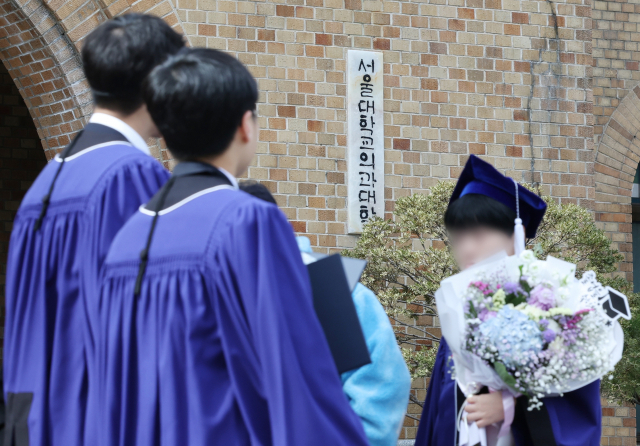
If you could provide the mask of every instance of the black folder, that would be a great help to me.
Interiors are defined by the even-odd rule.
[[[341,261],[351,293],[353,292],[360,279],[363,272],[367,264],[366,260],[359,259],[341,256]],[[307,265],[321,259],[328,257],[328,255],[319,253],[311,252],[312,253],[302,252],[303,262]]]
[[[363,366],[371,362],[368,350],[349,287],[340,254],[336,254],[321,259],[307,265],[311,283],[315,310],[324,332],[337,368],[340,374]]]

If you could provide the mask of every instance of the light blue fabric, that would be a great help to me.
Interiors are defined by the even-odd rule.
[[[362,421],[371,446],[395,446],[402,426],[407,407],[411,383],[410,375],[399,348],[391,325],[384,309],[373,292],[359,283],[352,294],[358,316],[365,338],[372,362],[358,369],[342,374],[343,390],[349,399],[352,408]],[[310,240],[305,237],[296,237],[301,252],[311,253]]]

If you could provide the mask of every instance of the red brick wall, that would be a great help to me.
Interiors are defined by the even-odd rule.
[[[15,213],[25,193],[39,172],[46,164],[46,160],[41,142],[32,119],[24,102],[7,70],[0,63],[0,310],[0,333],[3,333],[4,323],[4,303],[6,259],[11,228]]]
[[[636,436],[636,407],[628,403],[622,406],[612,404],[604,399],[602,401],[603,410],[602,408],[603,415],[602,422],[603,432],[601,444],[607,445],[636,446],[637,441]]]

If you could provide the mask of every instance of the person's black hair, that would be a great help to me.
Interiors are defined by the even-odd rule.
[[[445,227],[450,231],[463,230],[484,227],[498,230],[510,236],[514,233],[514,222],[516,218],[516,212],[507,206],[492,198],[479,194],[469,194],[461,197],[449,205],[445,213],[444,218]]]
[[[142,83],[153,68],[164,61],[169,56],[175,54],[186,45],[183,36],[174,31],[166,22],[157,17],[145,14],[131,13],[110,20],[102,24],[89,34],[85,40],[81,51],[83,67],[88,82],[92,90],[95,105],[128,115],[143,105],[142,92]]]
[[[255,197],[267,202],[277,205],[277,203],[275,199],[267,187],[257,181],[247,180],[239,183],[239,189]]]
[[[234,137],[243,117],[247,111],[255,111],[258,97],[258,90],[256,81],[244,65],[234,57],[223,52],[212,49],[197,48],[186,51],[174,56],[153,70],[147,79],[143,92],[143,96],[151,116],[167,144],[168,148],[177,160],[191,160],[218,155],[226,150]]]

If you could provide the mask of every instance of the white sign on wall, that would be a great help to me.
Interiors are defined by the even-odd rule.
[[[384,218],[384,133],[383,110],[383,52],[349,50],[347,56],[347,80],[348,84],[347,99],[348,111],[347,115],[348,149],[347,153],[348,185],[348,233],[353,234],[361,234],[363,225],[374,217]]]

